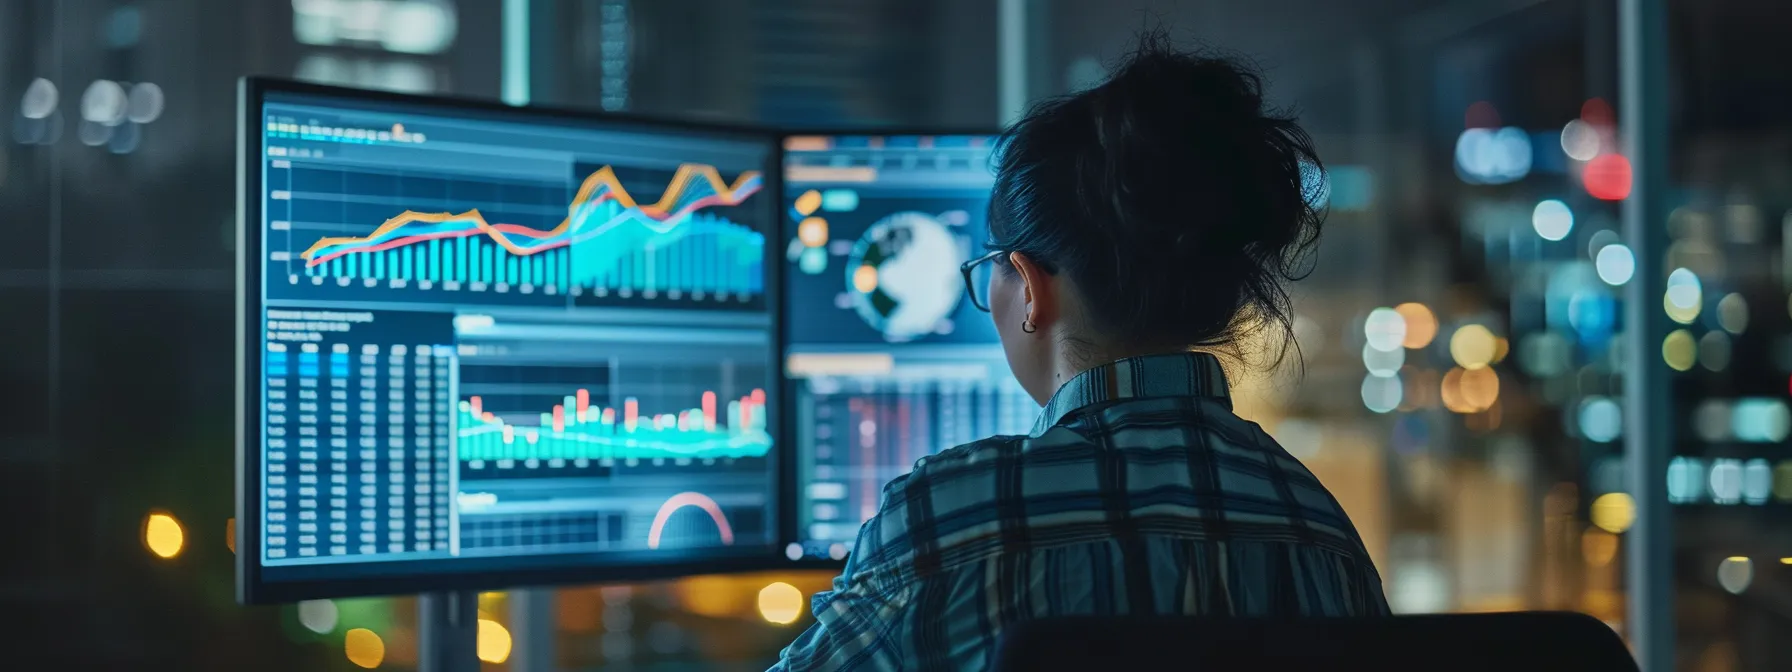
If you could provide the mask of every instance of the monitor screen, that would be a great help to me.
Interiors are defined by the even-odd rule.
[[[775,405],[781,391],[775,336],[776,284],[766,238],[778,210],[765,175],[777,142],[769,135],[568,116],[489,106],[251,82],[245,88],[243,437],[239,507],[244,601],[645,577],[773,561],[779,554]]]
[[[794,400],[795,536],[784,549],[791,560],[841,560],[847,554],[863,522],[876,512],[883,486],[927,454],[996,434],[1027,431],[1039,408],[1010,376],[990,317],[967,299],[959,264],[985,249],[992,136],[912,136],[796,136],[784,140],[785,224],[781,251],[786,264],[787,368]]]

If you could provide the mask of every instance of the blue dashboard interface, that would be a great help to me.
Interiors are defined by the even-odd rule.
[[[772,553],[777,546],[773,297],[768,297],[768,235],[776,235],[777,201],[762,173],[776,148],[771,138],[596,121],[578,123],[451,107],[272,92],[260,104],[260,214],[260,294],[259,371],[248,371],[262,406],[249,412],[260,433],[258,469],[245,482],[260,516],[258,557],[264,582],[657,563]]]
[[[783,261],[788,264],[786,365],[795,393],[795,440],[798,536],[785,547],[790,559],[843,559],[863,523],[876,512],[884,483],[909,471],[919,457],[994,434],[1022,433],[1030,428],[1039,408],[1010,377],[990,315],[977,310],[967,298],[959,264],[985,248],[992,136],[799,136],[785,139]]]

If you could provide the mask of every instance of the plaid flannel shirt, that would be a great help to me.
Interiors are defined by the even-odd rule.
[[[1132,358],[1087,371],[1065,384],[1047,404],[1029,436],[996,436],[920,459],[911,473],[887,484],[879,513],[864,525],[842,575],[811,603],[816,623],[783,652],[774,670],[900,669],[984,670],[1002,627],[1023,619],[1067,615],[1167,614],[1261,616],[1335,616],[1387,614],[1388,608],[1377,572],[1347,515],[1316,478],[1256,425],[1233,415],[1222,367],[1212,355],[1190,353]]]

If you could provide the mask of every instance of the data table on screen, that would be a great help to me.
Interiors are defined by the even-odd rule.
[[[449,463],[451,419],[445,409],[453,389],[454,355],[450,320],[428,314],[270,310],[266,326],[270,337],[265,356],[266,466],[266,563],[304,563],[320,557],[396,558],[450,554],[453,540]]]
[[[877,512],[885,484],[906,473],[921,458],[941,450],[995,435],[1021,433],[1031,426],[1039,407],[1015,385],[983,376],[949,377],[937,373],[922,377],[821,377],[808,379],[798,395],[799,461],[805,472],[800,482],[809,524],[805,531],[811,539],[839,542],[855,539],[861,524]],[[970,366],[966,372],[988,372],[988,367]]]

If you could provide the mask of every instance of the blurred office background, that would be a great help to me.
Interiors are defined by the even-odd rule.
[[[1644,49],[1665,56],[1644,81],[1667,89],[1658,241],[1644,244],[1621,235],[1622,201],[1636,197],[1621,107],[1620,0],[1165,0],[0,0],[0,213],[0,491],[5,513],[0,554],[0,666],[32,669],[333,670],[415,668],[417,639],[411,599],[350,599],[251,609],[233,604],[231,558],[235,79],[246,74],[682,117],[800,126],[993,127],[1027,101],[1095,83],[1139,27],[1161,21],[1185,37],[1254,55],[1270,74],[1276,100],[1298,106],[1330,167],[1330,220],[1317,273],[1298,292],[1305,373],[1246,376],[1243,409],[1321,475],[1361,527],[1399,612],[1578,609],[1635,633],[1627,607],[1640,583],[1624,563],[1635,517],[1624,461],[1626,371],[1659,368],[1669,542],[1645,560],[1665,581],[1675,670],[1792,670],[1792,417],[1787,407],[1792,359],[1792,68],[1792,6],[1755,0],[1661,0],[1667,34]],[[555,669],[762,669],[810,620],[806,598],[827,585],[827,574],[790,572],[483,595],[480,651],[492,671],[545,660]],[[1641,269],[1662,274],[1666,289],[1646,303],[1665,326],[1640,350],[1625,345],[1624,293]]]

